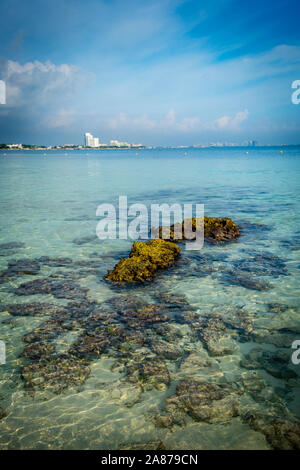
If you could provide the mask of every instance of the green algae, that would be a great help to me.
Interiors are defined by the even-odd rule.
[[[205,241],[218,242],[225,242],[236,238],[240,236],[240,230],[236,223],[230,218],[225,218],[209,217],[205,216],[204,218],[198,218],[194,217],[189,219],[185,219],[181,224],[174,224],[169,227],[159,227],[158,232],[159,238],[176,242],[179,242],[190,239],[185,234],[191,231],[196,233],[196,229],[200,230],[203,227]]]
[[[108,270],[107,276],[105,278],[106,281],[122,282],[139,282],[152,281],[158,270],[165,269],[172,266],[180,253],[180,248],[172,242],[159,239],[154,239],[147,242],[135,242],[132,247],[131,251],[128,258],[122,258],[117,264],[112,271]]]

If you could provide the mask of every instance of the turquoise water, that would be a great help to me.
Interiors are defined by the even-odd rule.
[[[269,431],[284,420],[292,427],[300,418],[300,367],[291,362],[291,343],[300,337],[299,266],[299,198],[300,148],[268,148],[199,149],[165,149],[49,152],[8,152],[0,154],[1,221],[0,228],[0,339],[6,343],[7,360],[0,370],[0,449],[115,449],[137,447],[154,448],[162,441],[166,449],[268,449],[276,447]],[[95,237],[97,223],[96,210],[102,201],[117,204],[119,195],[127,195],[129,203],[203,203],[206,215],[232,217],[242,229],[242,235],[238,241],[223,245],[205,245],[201,252],[187,252],[183,246],[180,260],[175,267],[161,274],[150,285],[121,288],[106,283],[103,277],[131,248],[132,240],[100,240]],[[194,379],[207,384],[225,389],[232,400],[207,398],[208,406],[199,416],[195,411],[190,385]],[[168,320],[148,322],[136,320],[134,312],[153,308]],[[94,341],[98,334],[105,344],[96,351],[86,350],[86,335]],[[177,387],[184,379],[188,385],[185,405],[180,407],[181,397]],[[39,279],[46,279],[46,290],[41,284],[18,289],[19,285]],[[13,267],[12,260],[28,261],[26,273]],[[289,446],[283,433],[278,446]],[[34,303],[31,311],[25,306]]]

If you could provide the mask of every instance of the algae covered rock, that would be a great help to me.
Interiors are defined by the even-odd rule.
[[[300,423],[296,421],[291,421],[285,418],[280,418],[273,416],[265,416],[258,414],[250,414],[243,416],[243,421],[250,425],[255,431],[260,432],[265,435],[266,438],[270,445],[276,450],[300,450]]]
[[[107,276],[105,278],[106,281],[122,282],[143,282],[152,280],[158,270],[165,269],[172,266],[179,255],[180,249],[177,245],[171,242],[159,239],[154,239],[147,242],[135,242],[132,247],[129,258],[122,258],[112,271],[108,270]]]
[[[203,219],[194,217],[190,219],[186,219],[180,224],[174,224],[170,227],[159,227],[158,232],[158,237],[168,240],[180,242],[188,239],[185,235],[185,230],[195,232],[196,228],[200,228],[203,223],[203,227],[204,233],[204,237],[206,241],[215,242],[223,242],[232,240],[240,236],[240,229],[231,218],[225,218],[209,217],[205,216]],[[182,237],[177,239],[178,233],[182,233]]]
[[[192,417],[195,421],[213,423],[219,423],[228,421],[239,414],[238,408],[239,400],[239,392],[235,390],[225,383],[220,384],[187,378],[177,385],[175,394],[168,397],[163,408],[163,414],[156,416],[156,425],[163,427],[171,427],[175,424],[183,426],[186,422],[185,415]]]
[[[25,365],[22,369],[21,374],[27,389],[36,390],[50,390],[58,394],[62,392],[71,386],[75,386],[80,385],[87,379],[90,374],[90,369],[86,361],[76,358],[64,356],[57,356],[57,357],[45,359]]]

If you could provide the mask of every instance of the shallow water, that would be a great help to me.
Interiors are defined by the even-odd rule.
[[[37,271],[22,275],[12,269],[0,277],[0,339],[6,341],[7,363],[0,366],[0,408],[5,416],[0,421],[0,449],[116,449],[136,446],[157,447],[161,441],[167,449],[261,449],[288,446],[285,439],[275,445],[266,428],[275,418],[293,423],[300,419],[300,367],[291,363],[291,343],[300,337],[299,266],[299,196],[300,148],[268,148],[231,149],[192,149],[80,151],[22,152],[0,154],[1,221],[0,228],[0,272],[5,272],[10,261],[23,259],[36,261]],[[216,246],[206,244],[200,252],[188,252],[182,247],[181,259],[175,267],[160,274],[151,285],[118,288],[104,282],[103,276],[131,247],[132,241],[92,239],[97,226],[96,208],[102,201],[117,204],[119,195],[127,195],[129,203],[203,203],[206,215],[232,217],[243,229],[239,241]],[[196,380],[229,389],[234,404],[208,398],[208,415],[198,416],[187,404],[177,417],[168,398],[174,396],[177,387],[183,380]],[[58,316],[42,335],[24,337],[53,317],[53,308],[43,313],[39,308],[24,315],[14,312],[11,306],[35,302],[65,307],[64,318]],[[99,330],[107,345],[97,354],[78,353],[78,345]],[[31,295],[17,295],[20,284],[39,279],[59,283],[42,293],[39,285]],[[52,382],[42,377],[42,366],[58,358],[66,361],[66,372],[54,373]],[[168,319],[161,322],[140,321],[133,316],[137,310],[148,311],[154,303],[159,315],[168,315]],[[20,357],[25,347],[39,343],[52,348],[50,356],[43,352],[37,357]],[[157,360],[162,370],[145,372],[143,366]],[[34,372],[24,380],[24,367],[34,367]],[[249,419],[249,413],[262,419],[259,425]],[[80,313],[70,304],[75,301],[81,303]],[[169,418],[167,425],[162,424],[161,416]],[[74,381],[67,379],[74,372]],[[72,354],[75,362],[70,364]]]

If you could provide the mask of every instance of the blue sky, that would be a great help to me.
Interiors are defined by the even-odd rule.
[[[7,89],[7,104],[0,106],[0,142],[16,142],[46,144],[82,143],[82,134],[88,130],[105,142],[115,139],[151,145],[186,145],[218,141],[239,142],[255,139],[263,144],[300,143],[300,106],[291,103],[291,83],[300,78],[300,63],[299,2],[291,0],[238,1],[234,0],[45,0],[0,0],[0,79],[5,80]]]

